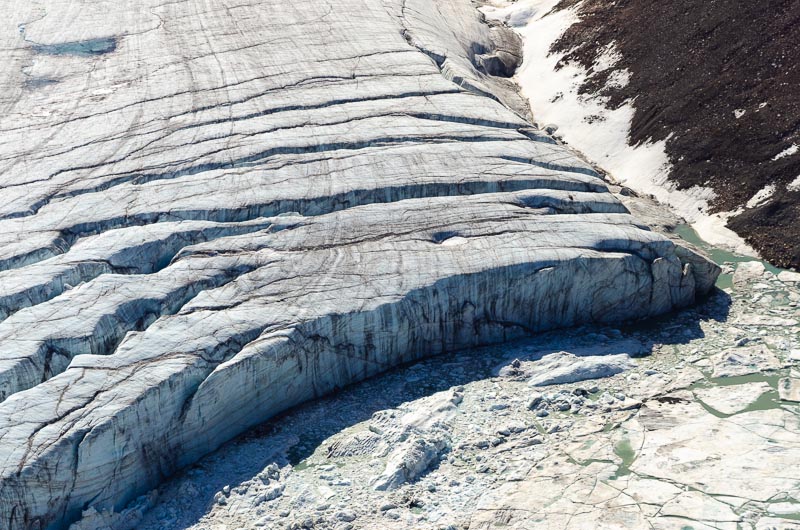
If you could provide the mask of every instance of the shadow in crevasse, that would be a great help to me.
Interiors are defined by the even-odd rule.
[[[186,528],[196,524],[207,514],[225,485],[235,489],[258,477],[271,464],[302,469],[310,465],[305,461],[312,455],[327,455],[329,437],[370,419],[377,411],[397,408],[404,403],[471,382],[495,377],[499,366],[506,365],[515,359],[534,360],[553,352],[564,351],[579,355],[628,353],[633,356],[648,356],[657,345],[682,344],[704,337],[701,324],[706,321],[725,322],[728,316],[732,298],[718,288],[692,308],[645,320],[614,325],[589,325],[552,331],[506,343],[445,354],[401,366],[367,380],[339,390],[332,394],[289,410],[246,432],[194,465],[182,471],[161,487],[162,496],[139,527],[145,530],[160,528]],[[269,503],[261,506],[268,513]]]

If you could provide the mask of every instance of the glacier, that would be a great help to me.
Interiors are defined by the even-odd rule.
[[[45,6],[15,2],[5,6],[0,87],[0,176],[0,522],[10,530],[63,528],[89,507],[118,508],[243,431],[292,406],[421,357],[574,324],[639,319],[686,306],[713,287],[719,267],[635,220],[589,165],[530,123],[526,106],[508,79],[520,57],[520,39],[502,26],[488,24],[467,0],[383,0],[123,3],[58,0]]]

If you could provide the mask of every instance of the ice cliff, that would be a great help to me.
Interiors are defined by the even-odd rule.
[[[401,363],[437,353],[571,324],[641,318],[687,305],[712,287],[716,266],[636,222],[588,165],[525,121],[525,106],[506,79],[519,59],[519,41],[502,28],[485,25],[468,0],[421,0],[97,2],[60,0],[48,3],[10,2],[3,18],[0,85],[0,525],[10,530],[62,528],[88,507],[117,508],[242,431],[291,406]]]

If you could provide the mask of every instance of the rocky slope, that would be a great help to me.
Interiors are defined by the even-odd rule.
[[[530,74],[521,76],[523,86],[529,82],[534,114],[559,126],[561,135],[630,187],[653,194],[678,209],[701,229],[713,221],[697,218],[699,209],[716,219],[703,236],[718,237],[726,224],[767,260],[785,267],[800,267],[800,105],[796,91],[800,79],[800,3],[785,0],[754,3],[742,0],[657,3],[641,0],[609,2],[598,0],[496,0],[489,12],[520,30],[526,40],[525,56],[531,63]]]
[[[231,438],[291,406],[419,357],[577,323],[618,321],[656,315],[690,304],[713,285],[718,267],[636,222],[590,167],[521,118],[527,110],[507,80],[489,74],[510,74],[519,56],[518,41],[503,28],[486,26],[467,1],[349,0],[329,4],[310,0],[294,2],[140,2],[135,5],[89,2],[15,3],[4,17],[0,136],[0,242],[0,522],[8,530],[62,528],[88,508],[116,509]],[[384,478],[386,489],[403,479],[401,456],[396,470]]]

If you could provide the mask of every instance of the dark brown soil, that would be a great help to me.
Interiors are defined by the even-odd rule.
[[[719,196],[712,206],[715,211],[728,211],[743,206],[752,196],[771,182],[778,188],[770,202],[736,216],[728,224],[769,260],[780,266],[800,268],[800,192],[789,192],[785,186],[800,175],[800,153],[773,161],[773,157],[796,142],[800,146],[800,0],[585,0],[578,9],[581,17],[553,46],[552,52],[567,52],[561,62],[577,61],[591,72],[581,91],[608,95],[610,107],[632,100],[635,110],[630,139],[631,144],[665,139],[667,152],[674,167],[670,178],[684,188],[696,185],[711,186]],[[631,72],[630,83],[624,88],[605,87],[610,70],[593,73],[592,66],[604,47],[612,43],[623,57],[614,69],[626,68]],[[573,6],[577,0],[563,0],[556,9]],[[738,119],[734,113],[738,108],[746,112]]]

